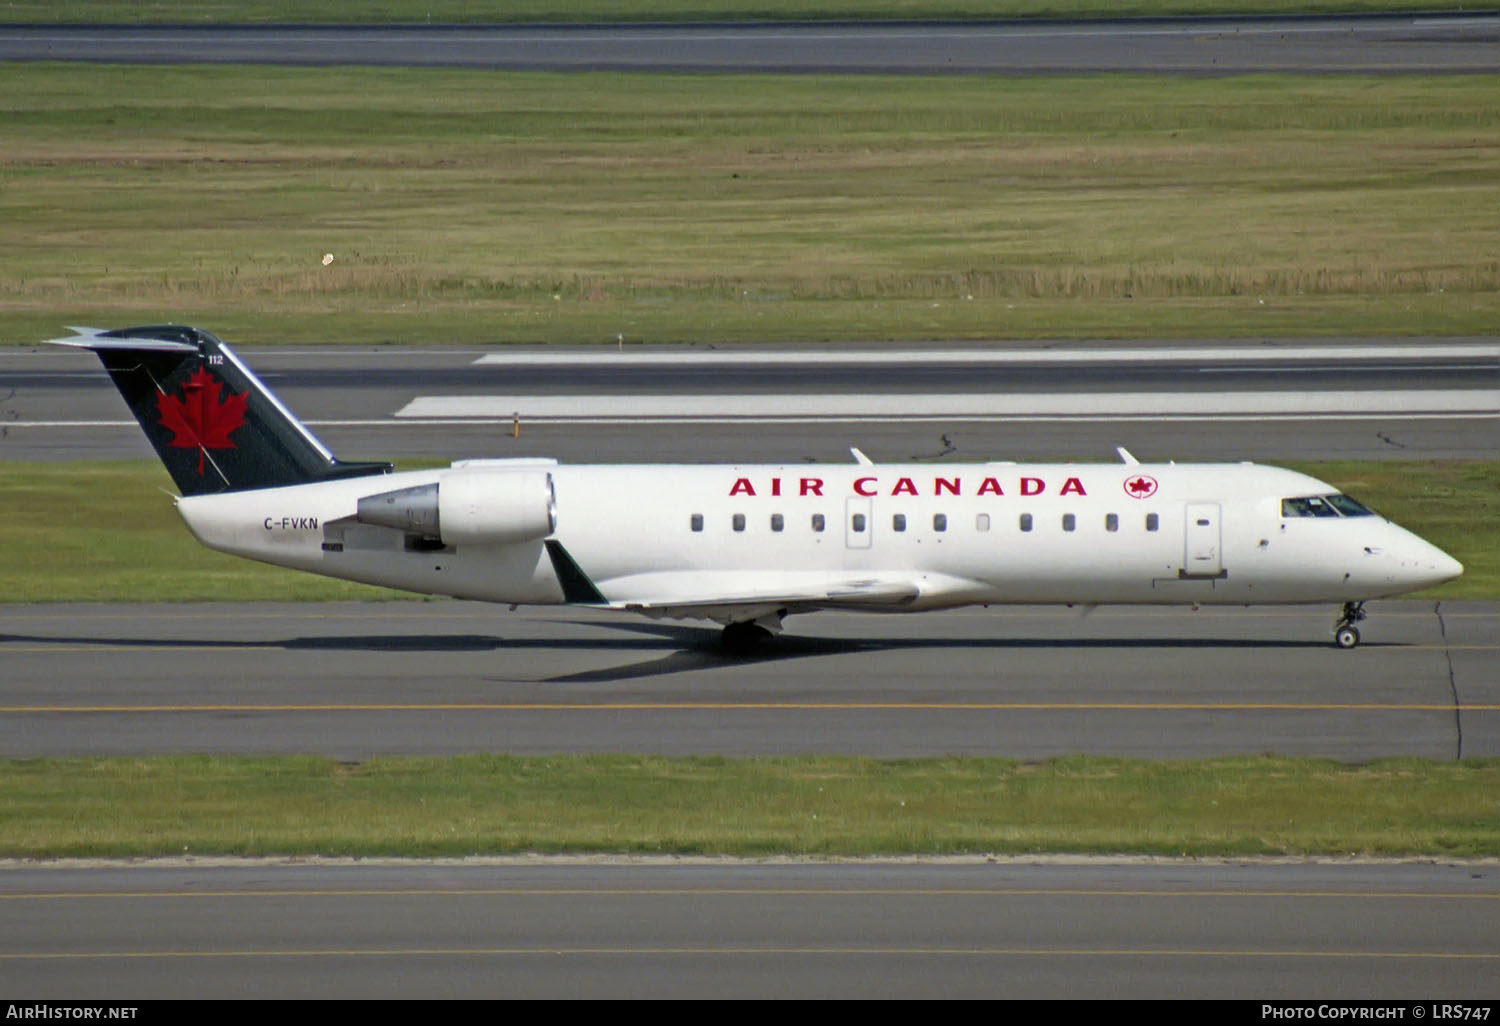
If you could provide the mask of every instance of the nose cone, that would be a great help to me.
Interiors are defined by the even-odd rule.
[[[1396,595],[1436,586],[1459,577],[1464,569],[1461,563],[1436,546],[1417,535],[1386,520],[1380,538],[1372,537],[1364,552],[1383,561],[1383,578],[1392,588],[1387,595]]]
[[[1432,583],[1441,583],[1455,579],[1463,574],[1464,568],[1460,562],[1441,550],[1433,547],[1435,558],[1433,570],[1438,576]]]
[[[1460,577],[1464,569],[1461,563],[1440,549],[1417,538],[1418,544],[1414,551],[1403,560],[1403,567],[1414,589],[1434,586]]]

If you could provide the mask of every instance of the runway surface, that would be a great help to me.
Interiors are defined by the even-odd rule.
[[[54,60],[174,64],[203,62],[320,65],[343,64],[476,67],[519,70],[606,70],[696,72],[995,74],[1123,72],[1233,75],[1250,72],[1367,73],[1492,72],[1500,68],[1500,15],[1478,14],[1353,17],[1150,19],[1083,22],[552,26],[442,27],[190,27],[0,26],[0,60]]]
[[[716,629],[578,609],[521,609],[474,603],[0,606],[0,757],[184,752],[318,754],[351,760],[387,754],[608,752],[730,755],[839,753],[891,758],[960,754],[1036,759],[1079,752],[1169,759],[1268,753],[1361,761],[1390,756],[1454,759],[1500,756],[1500,603],[1372,602],[1358,650],[1332,648],[1333,606],[1205,609],[1103,607],[1089,614],[1053,607],[1012,607],[902,616],[828,613],[789,618],[788,631],[753,659],[723,655]]]
[[[1128,863],[766,864],[669,862],[613,865],[584,861],[547,863],[301,866],[260,864],[53,868],[17,865],[0,868],[0,989],[32,999],[247,998],[765,998],[769,997],[1004,998],[1393,999],[1492,1000],[1500,959],[1500,872],[1494,864],[1300,864]]]
[[[1094,343],[1032,345],[781,348],[666,346],[604,349],[240,348],[244,359],[333,450],[343,457],[422,458],[549,456],[568,462],[845,462],[853,444],[880,462],[916,459],[1114,460],[1114,446],[1124,445],[1142,460],[1420,459],[1493,457],[1500,423],[1500,347],[1493,339],[1163,343],[1109,347]],[[96,359],[84,351],[40,347],[0,351],[0,457],[16,460],[151,458],[150,448]],[[672,418],[673,405],[692,400],[710,414]],[[465,402],[484,404],[478,416],[457,416]],[[558,409],[544,405],[560,396],[572,404]]]

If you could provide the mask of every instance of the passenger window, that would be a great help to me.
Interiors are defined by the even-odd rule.
[[[1078,526],[1078,518],[1070,513],[1063,513],[1063,531],[1070,531]]]
[[[1022,532],[1028,532],[1032,531],[1033,525],[1033,518],[1031,514],[1027,513],[1022,513],[1019,518],[1019,527]]]
[[[945,532],[947,528],[947,519],[946,514],[939,513],[934,515],[933,520],[933,529],[937,532]]]
[[[1119,519],[1117,514],[1106,514],[1105,522],[1106,530],[1110,532],[1117,532],[1119,525]]]
[[[745,514],[733,514],[732,522],[733,530],[737,532],[744,532],[746,524]]]
[[[894,514],[892,520],[892,525],[893,531],[902,532],[906,531],[906,518],[904,514]]]
[[[1145,527],[1148,532],[1155,532],[1159,530],[1159,516],[1155,513],[1148,513],[1145,518]]]
[[[784,528],[784,518],[782,514],[777,513],[771,515],[770,525],[773,532],[782,532]]]
[[[692,532],[702,532],[704,524],[704,519],[702,514],[696,513],[691,515],[690,520],[690,524]]]
[[[980,532],[988,532],[990,529],[990,514],[982,513],[976,516],[976,530]]]
[[[852,530],[857,533],[863,533],[866,528],[866,516],[860,512],[852,515],[851,522]]]
[[[825,529],[825,518],[823,514],[813,514],[811,517],[811,524],[813,532],[823,532]]]

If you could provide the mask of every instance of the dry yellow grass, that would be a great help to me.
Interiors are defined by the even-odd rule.
[[[1492,78],[973,79],[526,75],[374,69],[162,69],[30,67],[12,69],[0,106],[0,338],[25,342],[67,320],[192,319],[245,339],[500,340],[889,338],[1062,334],[1487,333],[1500,313],[1500,260],[1493,248],[1500,197],[1500,87]]]

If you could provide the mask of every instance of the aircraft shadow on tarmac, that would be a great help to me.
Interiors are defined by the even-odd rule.
[[[724,651],[717,628],[645,623],[600,624],[596,621],[575,621],[576,626],[605,627],[624,635],[600,638],[509,638],[484,634],[335,635],[239,641],[216,639],[211,647],[222,650],[265,651],[473,652],[517,650],[548,650],[658,653],[668,644],[676,651],[638,662],[538,679],[535,683],[556,684],[609,682],[807,658],[903,650],[931,650],[935,651],[1049,649],[1069,650],[1138,649],[1188,650],[1221,649],[1309,650],[1330,648],[1330,643],[1310,640],[1183,638],[1008,638],[958,637],[849,639],[782,635],[769,640],[753,653],[739,654]],[[205,647],[201,639],[134,637],[70,637],[0,633],[0,644],[61,645],[127,649],[195,650]],[[1363,647],[1403,647],[1370,643]]]
[[[130,649],[180,649],[186,651],[206,648],[250,651],[285,650],[452,651],[483,651],[512,647],[516,644],[500,637],[481,635],[322,636],[301,638],[234,641],[219,638],[207,645],[202,639],[133,637],[67,637],[34,635],[0,634],[0,644],[62,645]]]
[[[880,638],[852,639],[779,635],[749,654],[734,654],[723,650],[718,629],[645,623],[608,624],[613,629],[645,634],[676,642],[681,648],[665,656],[634,664],[547,677],[538,683],[557,684],[607,682],[813,657],[901,650],[952,650],[1079,649],[1090,650],[1124,648],[1193,649],[1329,649],[1328,642],[1254,639],[1167,639],[953,638]],[[576,621],[579,625],[600,626],[597,622]],[[637,647],[617,644],[589,647]]]

